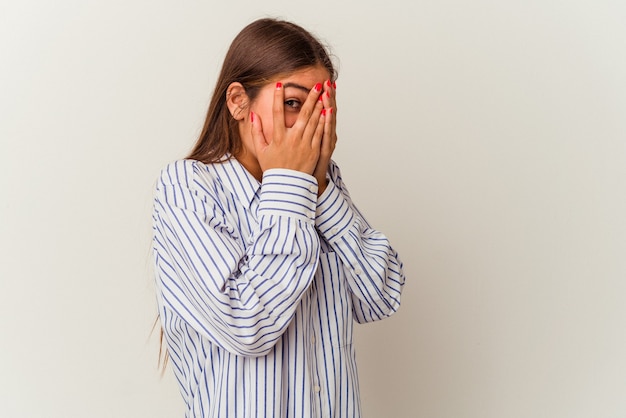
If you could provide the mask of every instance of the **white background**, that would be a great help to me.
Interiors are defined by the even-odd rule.
[[[0,417],[182,417],[182,402],[169,370],[161,379],[156,366],[158,341],[150,331],[156,315],[150,256],[150,214],[153,184],[161,166],[186,154],[197,137],[224,53],[235,34],[251,20],[268,15],[291,19],[319,35],[338,57],[339,145],[335,155],[354,198],[371,223],[390,237],[404,260],[407,279],[401,312],[387,321],[358,327],[357,348],[366,417],[483,418],[626,417],[626,3],[622,0],[472,0],[356,2],[202,1],[1,1],[0,10]]]

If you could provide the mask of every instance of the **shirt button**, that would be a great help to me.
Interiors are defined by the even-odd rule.
[[[338,228],[334,227],[336,228],[332,228],[331,233],[334,235],[338,233]]]
[[[315,392],[320,392],[321,389],[320,386],[315,386],[314,389]]]
[[[354,271],[354,272],[356,275],[360,275],[364,272],[359,268],[357,267]]]
[[[310,192],[312,193],[316,193],[317,191],[316,189],[318,188],[314,185],[310,185],[309,188]]]
[[[315,338],[316,337],[312,336],[310,342],[311,340],[311,344],[315,344]]]

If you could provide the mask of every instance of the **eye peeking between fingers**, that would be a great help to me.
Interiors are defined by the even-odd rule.
[[[289,100],[285,100],[284,104],[285,106],[284,107],[285,111],[292,111],[299,112],[301,108],[302,104],[299,100],[295,99],[287,99]]]

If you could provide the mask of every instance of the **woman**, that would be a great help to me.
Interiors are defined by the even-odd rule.
[[[385,236],[371,228],[353,204],[332,156],[336,141],[336,74],[328,54],[318,40],[296,24],[272,19],[260,19],[245,27],[235,38],[225,58],[200,137],[189,157],[165,166],[157,185],[154,209],[154,250],[159,313],[168,352],[185,403],[187,417],[360,417],[360,406],[356,364],[352,342],[353,321],[361,323],[383,319],[398,310],[404,278],[402,265]]]

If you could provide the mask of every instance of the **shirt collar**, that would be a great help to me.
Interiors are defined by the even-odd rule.
[[[249,209],[261,186],[261,183],[249,173],[241,163],[234,157],[228,155],[222,163],[213,164],[223,185],[233,193],[237,197],[239,201],[246,204]]]

